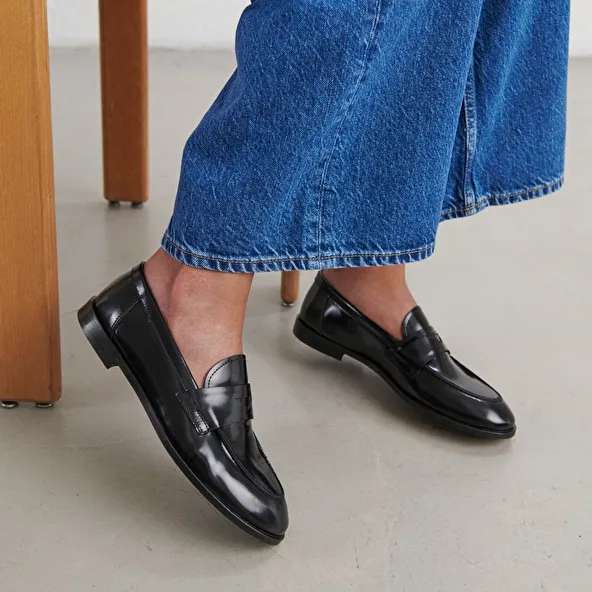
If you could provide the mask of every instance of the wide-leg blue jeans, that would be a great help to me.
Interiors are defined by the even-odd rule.
[[[507,204],[549,194],[563,185],[569,0],[254,0],[241,17],[236,39],[237,69],[186,144],[174,213],[163,240],[163,249],[185,264],[213,270],[239,272],[318,269],[336,267],[387,265],[422,260],[432,254],[439,222],[476,213],[491,205]]]

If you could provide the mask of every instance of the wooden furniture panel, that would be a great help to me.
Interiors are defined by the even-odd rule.
[[[146,0],[99,0],[100,19],[103,139],[104,197],[112,203],[131,202],[134,206],[148,200],[148,66],[147,5]],[[299,272],[282,272],[281,289],[281,301],[289,307],[297,301],[299,292]]]
[[[104,197],[112,203],[125,202],[140,204],[148,200],[148,82],[147,0],[99,0],[103,141]]]
[[[55,226],[53,168],[48,61],[48,48],[45,0],[1,0],[0,6],[0,161],[0,400],[23,400],[50,403],[58,399],[61,393],[58,293]]]
[[[0,179],[0,402],[33,401],[48,406],[61,396],[61,381],[55,220],[46,9],[45,0],[1,0],[0,6]],[[148,199],[147,1],[145,0],[100,0],[101,66],[103,129],[104,197],[111,202],[125,201],[140,204]],[[299,272],[282,272],[281,300],[291,306],[298,298]]]
[[[284,271],[281,275],[281,302],[286,306],[293,306],[298,299],[299,295],[300,271]]]

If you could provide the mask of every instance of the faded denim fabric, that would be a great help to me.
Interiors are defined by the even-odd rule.
[[[551,193],[563,183],[569,7],[569,0],[256,0],[242,14],[236,37],[237,69],[186,144],[175,210],[163,241],[163,249],[185,264],[219,271],[240,272],[318,269],[336,267],[387,265],[421,260],[432,254],[439,221],[470,215],[492,205],[513,203]]]

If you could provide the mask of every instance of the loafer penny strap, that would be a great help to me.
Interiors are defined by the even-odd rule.
[[[421,332],[402,342],[398,352],[403,354],[418,362],[429,362],[430,360],[443,354],[449,353],[448,349],[440,337],[437,333],[429,333]]]
[[[203,435],[234,423],[247,421],[253,418],[252,403],[250,385],[245,385],[212,387],[201,389],[192,389],[187,391],[176,393],[176,397],[180,403],[199,434]]]

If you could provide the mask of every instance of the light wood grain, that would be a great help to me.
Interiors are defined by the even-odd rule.
[[[46,15],[45,0],[0,0],[0,321],[0,399],[54,402],[61,394],[58,293],[55,226],[55,215]]]
[[[100,19],[103,146],[104,195],[107,200],[141,203],[148,199],[148,133],[147,129],[148,107],[147,5],[146,0],[99,0]]]
[[[296,271],[289,271],[287,272],[282,272],[281,277],[281,299],[284,304],[288,305],[292,305],[297,301],[299,296],[300,272]]]

